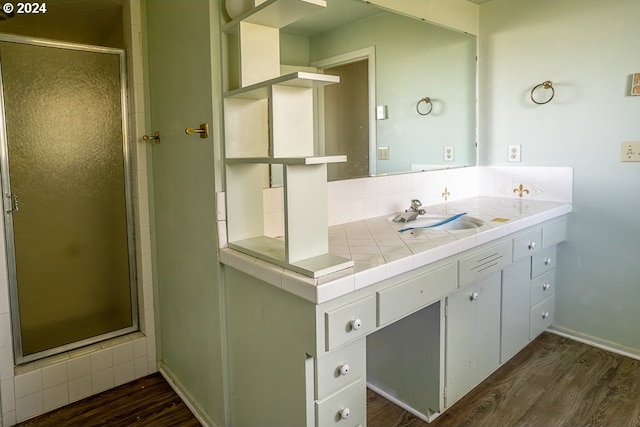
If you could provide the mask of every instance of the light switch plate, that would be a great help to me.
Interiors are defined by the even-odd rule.
[[[640,162],[640,141],[623,141],[621,145],[621,162]]]
[[[379,120],[383,120],[387,119],[387,106],[385,105],[380,105],[376,107],[376,119]]]

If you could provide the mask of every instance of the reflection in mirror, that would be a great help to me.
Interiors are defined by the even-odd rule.
[[[341,84],[326,87],[317,97],[316,114],[318,152],[326,154],[347,154],[349,161],[344,165],[330,165],[329,179],[333,180],[375,175],[476,165],[476,36],[433,25],[414,18],[384,10],[358,0],[327,0],[327,8],[280,30],[282,70],[316,71],[341,76]],[[424,97],[430,97],[433,109],[429,115],[420,115],[416,106]],[[272,185],[278,185],[278,173],[272,173]],[[453,156],[445,160],[445,151],[450,148]],[[377,105],[380,115],[376,116]]]

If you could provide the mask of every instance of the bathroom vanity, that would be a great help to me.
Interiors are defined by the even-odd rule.
[[[565,203],[479,197],[427,208],[432,211],[451,214],[465,212],[485,223],[476,229],[455,231],[414,230],[411,234],[397,232],[401,226],[390,222],[385,216],[332,227],[329,239],[341,239],[343,235],[382,247],[402,243],[411,254],[375,265],[359,264],[340,272],[313,279],[228,248],[221,250],[221,260],[225,264],[227,325],[231,426],[366,426],[366,387],[375,391],[427,421],[438,416],[553,323],[556,246],[566,238],[566,217],[572,205]]]

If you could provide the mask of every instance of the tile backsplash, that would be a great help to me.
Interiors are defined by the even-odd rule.
[[[328,224],[332,226],[395,213],[407,209],[412,199],[419,199],[425,207],[479,196],[489,197],[532,199],[547,201],[573,202],[573,168],[567,167],[479,166],[354,179],[328,182]],[[265,235],[277,237],[284,235],[283,191],[282,187],[264,189],[263,211]],[[217,193],[219,241],[220,248],[226,247],[226,215],[224,205],[224,193]]]
[[[328,221],[330,226],[371,218],[402,211],[408,208],[412,199],[419,199],[424,206],[428,206],[479,196],[532,199],[549,201],[572,202],[573,169],[569,167],[514,167],[480,166],[374,177],[328,182]],[[282,209],[282,188],[269,188],[264,191],[264,217],[266,234],[275,237],[283,234],[284,220]]]

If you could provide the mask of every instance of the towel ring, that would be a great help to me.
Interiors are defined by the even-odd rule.
[[[431,100],[429,97],[425,97],[418,101],[418,102],[416,106],[416,109],[419,115],[425,116],[430,114],[433,108],[433,105]],[[424,113],[420,111],[420,104],[423,102],[429,106],[428,111]]]
[[[531,90],[530,97],[532,101],[536,104],[541,105],[546,104],[552,100],[555,94],[555,89],[554,91],[553,85],[551,81],[547,80],[537,85]],[[540,102],[534,99],[534,91],[540,87],[551,90],[551,95],[546,101]]]

